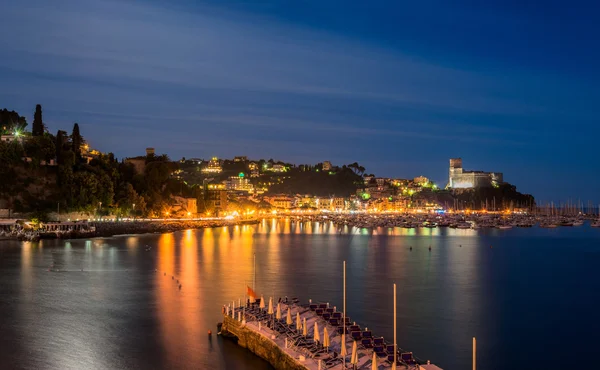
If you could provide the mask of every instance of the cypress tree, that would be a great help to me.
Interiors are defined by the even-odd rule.
[[[81,137],[79,128],[78,123],[75,123],[73,129],[71,137],[72,143],[72,150],[75,154],[77,158],[81,157],[81,149],[82,139]]]
[[[42,109],[40,104],[38,104],[37,106],[36,104],[36,109],[34,115],[34,119],[32,129],[32,135],[35,136],[42,136],[44,132],[44,127],[42,119]]]

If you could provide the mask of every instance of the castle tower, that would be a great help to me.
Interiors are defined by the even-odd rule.
[[[460,158],[451,158],[450,160],[449,173],[449,187],[453,189],[453,185],[455,176],[460,175],[463,173],[462,163],[462,159]]]

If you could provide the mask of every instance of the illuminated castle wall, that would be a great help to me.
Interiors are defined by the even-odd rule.
[[[473,188],[494,186],[503,182],[503,174],[495,172],[471,171],[465,171],[462,167],[462,158],[450,158],[449,177],[449,183],[447,187],[457,189]]]

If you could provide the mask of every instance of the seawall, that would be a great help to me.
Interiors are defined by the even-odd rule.
[[[297,360],[287,353],[272,340],[268,337],[266,333],[261,333],[249,328],[238,321],[228,316],[224,316],[222,328],[222,332],[235,336],[238,340],[238,345],[249,350],[255,354],[268,362],[276,369],[287,370],[306,370],[309,369]]]

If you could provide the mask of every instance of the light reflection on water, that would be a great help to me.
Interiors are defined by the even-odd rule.
[[[347,226],[337,227],[329,223],[302,223],[289,219],[263,221],[259,224],[153,235],[127,236],[103,239],[27,243],[5,242],[0,247],[0,328],[0,361],[6,368],[129,369],[161,368],[268,369],[268,365],[228,341],[206,335],[220,319],[221,304],[244,297],[245,288],[253,280],[253,257],[256,253],[256,291],[266,297],[296,296],[303,300],[327,301],[341,309],[341,261],[348,262],[348,316],[380,335],[392,339],[392,283],[398,283],[398,343],[424,359],[431,359],[448,370],[469,367],[471,336],[479,338],[479,362],[482,368],[528,368],[532,358],[538,367],[559,368],[547,355],[548,348],[559,347],[576,357],[591,356],[598,341],[596,310],[600,280],[593,272],[598,262],[599,233],[587,227],[556,230],[533,229],[495,230],[413,229],[393,228],[354,229]]]

